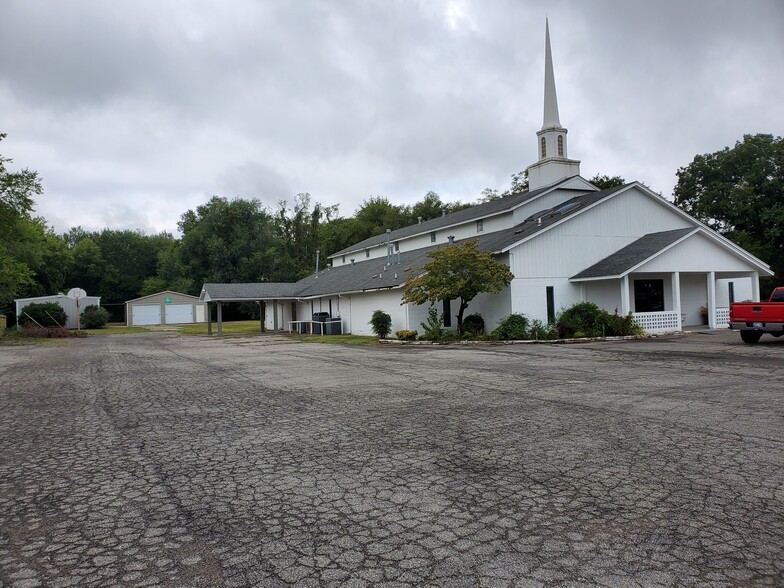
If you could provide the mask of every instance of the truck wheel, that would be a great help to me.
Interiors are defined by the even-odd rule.
[[[757,331],[747,330],[741,330],[740,332],[742,341],[748,344],[756,344],[760,340],[762,333]]]

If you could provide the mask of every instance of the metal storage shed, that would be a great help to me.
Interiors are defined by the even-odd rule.
[[[67,318],[66,328],[76,329],[79,328],[79,317],[86,307],[90,305],[100,306],[100,297],[96,296],[84,296],[78,299],[60,293],[55,295],[18,299],[14,299],[17,318],[24,308],[31,303],[49,303],[54,302],[61,306],[65,311]]]
[[[200,303],[198,297],[171,291],[164,291],[135,299],[126,302],[126,324],[130,326],[163,325],[202,323],[206,322],[206,304]]]

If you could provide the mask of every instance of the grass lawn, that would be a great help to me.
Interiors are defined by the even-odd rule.
[[[99,329],[82,329],[83,333],[90,335],[119,335],[131,333],[144,333],[164,330],[189,335],[207,336],[207,324],[173,325],[169,326],[129,327],[122,323],[110,323]],[[328,335],[288,333],[284,331],[276,333],[267,333],[287,336],[296,341],[317,343],[334,344],[365,345],[378,343],[377,337],[346,334],[347,335]],[[14,330],[7,330],[4,336],[0,336],[0,345],[33,345],[37,344],[60,345],[65,345],[68,339],[60,339],[23,337]],[[260,331],[259,320],[223,322],[223,335],[255,335],[264,336]],[[217,336],[217,324],[213,323],[212,327],[213,335]]]
[[[134,333],[149,332],[150,329],[143,327],[129,327],[124,324],[126,323],[109,323],[101,329],[81,329],[85,332],[91,335],[102,335],[121,334]]]

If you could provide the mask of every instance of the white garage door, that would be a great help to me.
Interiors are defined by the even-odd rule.
[[[161,324],[161,308],[159,304],[153,305],[132,305],[132,321],[134,326],[149,325],[157,325]]]
[[[165,312],[166,324],[178,324],[193,323],[193,308],[192,304],[167,304],[165,307]]]

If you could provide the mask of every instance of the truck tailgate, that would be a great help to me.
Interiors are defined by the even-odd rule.
[[[746,302],[742,303],[733,303],[730,308],[730,322],[784,322],[784,303],[776,302]]]

